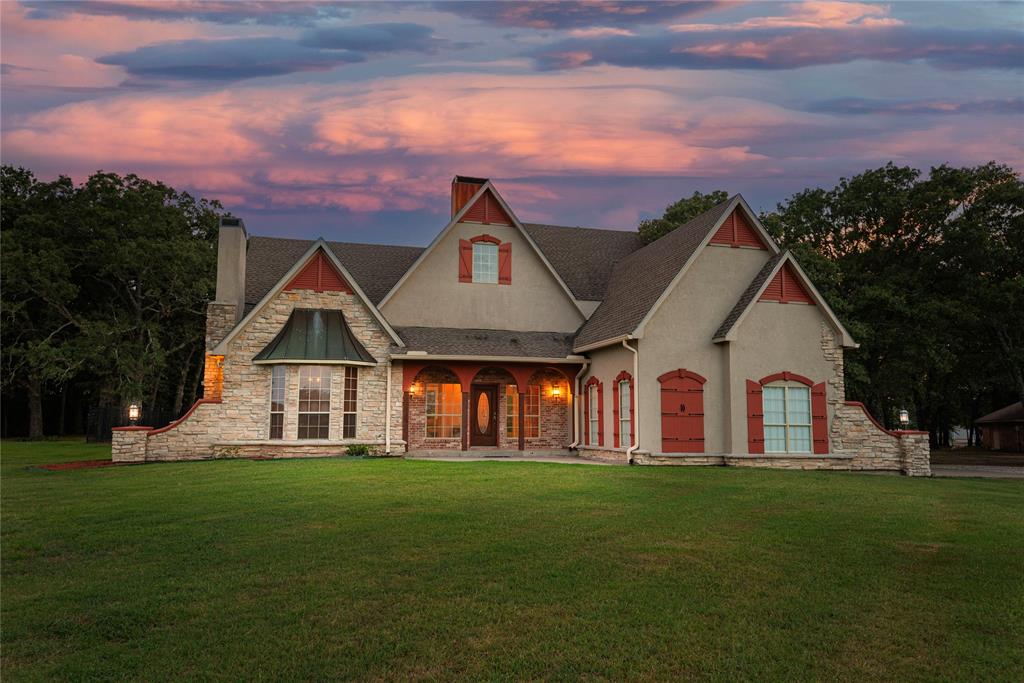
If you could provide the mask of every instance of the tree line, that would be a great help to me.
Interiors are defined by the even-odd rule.
[[[926,176],[916,169],[890,164],[841,181],[832,189],[814,188],[797,193],[759,217],[773,236],[794,254],[861,346],[846,353],[847,397],[864,403],[889,426],[895,426],[898,409],[909,408],[917,426],[931,432],[934,444],[947,444],[949,430],[1024,396],[1024,184],[1013,169],[993,162],[973,168],[936,167]],[[78,186],[66,177],[44,183],[26,169],[4,166],[0,172],[2,387],[5,406],[24,404],[27,424],[17,431],[39,438],[44,432],[44,408],[73,388],[87,405],[120,409],[132,401],[178,416],[201,392],[206,303],[214,297],[217,232],[222,205],[137,176],[98,172]],[[650,242],[729,197],[721,190],[687,196],[669,206],[661,217],[640,222],[641,238]]]
[[[27,425],[5,425],[5,431],[40,438],[44,430],[44,405],[53,405],[52,397],[74,392],[76,406],[103,406],[118,412],[130,402],[140,401],[149,415],[159,412],[176,416],[200,393],[206,304],[214,295],[217,233],[222,205],[136,176],[98,172],[77,186],[66,176],[50,182],[39,181],[29,170],[4,165],[0,171],[0,248],[0,297],[3,395],[6,417],[15,414],[11,407],[24,406]],[[63,414],[55,431],[63,433],[65,418]]]
[[[977,417],[1015,401],[1024,401],[1024,184],[1013,169],[993,162],[973,168],[936,167],[926,176],[916,169],[888,164],[841,181],[831,189],[805,189],[759,217],[781,246],[790,249],[861,347],[845,353],[846,398],[863,402],[890,427],[895,427],[899,409],[908,408],[917,427],[929,431],[934,445],[949,445],[950,431],[957,426],[970,426]],[[642,221],[638,230],[648,243],[729,197],[721,190],[705,194],[697,192],[667,207],[663,217]]]

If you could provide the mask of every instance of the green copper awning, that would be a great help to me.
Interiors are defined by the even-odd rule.
[[[355,337],[347,324],[341,311],[320,309],[294,309],[285,325],[275,338],[252,360],[257,363],[294,363],[303,362],[376,364],[375,360]]]

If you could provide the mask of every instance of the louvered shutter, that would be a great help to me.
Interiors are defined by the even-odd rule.
[[[762,386],[757,382],[746,380],[747,408],[748,444],[748,452],[752,454],[764,454],[763,396]]]

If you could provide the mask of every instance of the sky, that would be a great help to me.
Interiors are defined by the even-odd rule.
[[[972,165],[994,160],[1024,170],[1024,2],[943,2],[445,2],[375,3],[3,0],[0,4],[0,151],[3,163],[27,167],[46,180],[64,173],[79,181],[98,170],[138,174],[221,202],[256,234],[423,246],[448,222],[450,181],[454,174],[489,177],[523,221],[629,229],[693,190],[740,192],[757,209],[768,209],[806,187],[833,187],[839,179],[889,162],[923,169],[939,164]]]

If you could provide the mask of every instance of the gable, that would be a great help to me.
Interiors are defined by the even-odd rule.
[[[329,260],[321,247],[315,255],[298,274],[291,279],[285,287],[285,291],[303,290],[312,290],[319,293],[331,291],[336,291],[351,294],[352,288]]]
[[[801,303],[814,305],[813,299],[796,274],[791,264],[787,262],[771,280],[760,297],[759,301],[773,301],[783,303]]]
[[[725,220],[710,240],[710,244],[714,244],[735,247],[745,247],[765,250],[769,249],[740,209],[736,208]]]
[[[512,225],[511,219],[494,196],[492,191],[488,189],[472,204],[462,217],[462,222],[471,222],[487,224]]]

